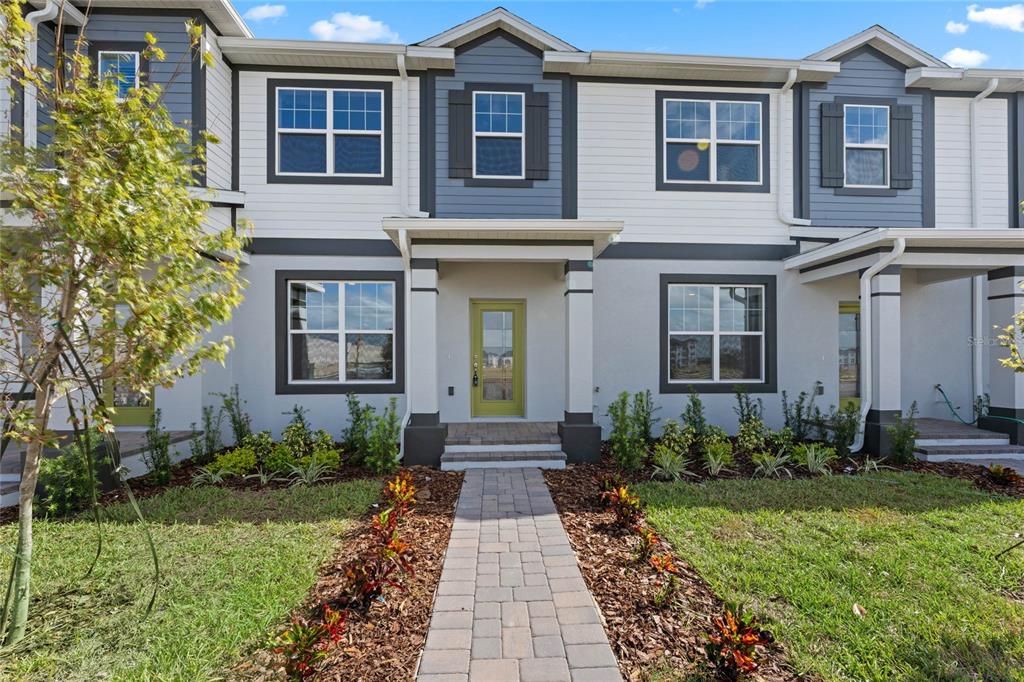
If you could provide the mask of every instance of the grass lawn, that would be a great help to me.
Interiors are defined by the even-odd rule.
[[[143,619],[151,589],[152,564],[144,535],[126,505],[106,509],[113,522],[103,525],[103,554],[91,578],[80,580],[95,553],[95,526],[88,521],[36,522],[32,610],[29,636],[14,650],[0,654],[0,679],[121,680],[206,680],[221,674],[236,658],[263,641],[288,612],[301,601],[314,582],[318,566],[333,552],[339,538],[379,495],[380,485],[377,481],[356,481],[333,485],[255,492],[210,487],[174,489],[140,502],[157,544],[163,577],[153,614]],[[16,526],[0,526],[0,542],[5,549],[15,547]],[[0,554],[0,570],[6,581],[11,555]]]
[[[1013,542],[1013,533],[1024,532],[1024,501],[981,493],[964,481],[928,475],[889,472],[858,477],[840,476],[798,481],[738,480],[696,484],[646,484],[638,487],[650,521],[676,548],[681,556],[697,569],[725,601],[741,601],[768,620],[799,671],[815,673],[829,680],[1024,680],[1024,551],[1017,549],[995,563],[993,555]],[[864,618],[854,614],[854,603],[867,610]]]

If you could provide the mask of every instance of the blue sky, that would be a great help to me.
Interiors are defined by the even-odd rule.
[[[688,0],[679,2],[507,0],[502,6],[582,49],[600,49],[791,58],[805,56],[877,22],[921,48],[956,65],[1024,69],[1024,3],[983,3],[931,1],[826,1]],[[258,38],[329,39],[376,42],[416,42],[493,8],[499,3],[470,0],[438,2],[427,1],[259,0],[233,0]]]

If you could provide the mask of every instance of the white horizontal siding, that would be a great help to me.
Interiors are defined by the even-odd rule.
[[[218,139],[217,143],[209,144],[207,150],[207,185],[221,189],[231,189],[231,111],[231,69],[224,61],[220,49],[215,40],[210,40],[209,48],[214,57],[214,66],[205,66],[207,87],[206,110],[207,130]]]
[[[221,232],[231,227],[231,209],[226,207],[211,207],[207,210],[203,224],[204,230],[209,234]]]
[[[935,101],[935,169],[936,225],[940,228],[972,228],[971,201],[971,178],[970,97],[947,98],[937,97]],[[1005,99],[987,99],[978,104],[978,138],[976,146],[976,156],[980,173],[981,228],[1008,228],[1008,140],[1007,103]]]
[[[656,110],[656,91],[689,89],[645,84],[595,83],[582,82],[578,88],[578,197],[580,218],[612,217],[626,220],[621,239],[631,241],[661,241],[788,243],[787,229],[776,217],[776,193],[779,187],[774,156],[780,147],[776,138],[779,96],[770,94],[771,192],[765,193],[656,191]],[[786,206],[792,206],[791,126],[791,95],[787,102],[783,125],[787,133],[786,167],[781,186]],[[742,89],[697,88],[701,92],[713,91],[765,93],[761,90]]]
[[[240,189],[246,193],[246,205],[238,215],[252,220],[255,237],[360,238],[386,238],[381,229],[381,218],[400,214],[400,200],[398,192],[400,150],[398,128],[400,120],[400,80],[396,77],[242,71],[239,84],[239,139]],[[391,185],[298,184],[267,184],[267,79],[282,79],[363,80],[392,82],[393,180]],[[417,78],[409,78],[409,172],[408,203],[411,210],[417,210],[419,203],[419,95]]]

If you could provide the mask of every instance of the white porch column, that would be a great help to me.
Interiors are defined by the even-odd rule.
[[[868,451],[883,455],[889,453],[889,438],[886,427],[894,421],[896,415],[902,414],[901,373],[901,265],[891,265],[879,272],[872,281],[871,296],[871,342],[869,351],[871,355],[871,407],[866,419],[865,444]]]
[[[596,461],[600,456],[600,427],[593,422],[594,356],[594,343],[593,339],[594,319],[593,261],[571,260],[565,264],[565,420],[558,425],[563,447],[569,461]]]
[[[419,464],[439,466],[447,429],[439,421],[437,329],[438,289],[438,263],[436,259],[424,259],[412,258],[410,274],[411,280],[410,302],[407,317],[410,328],[410,341],[407,353],[409,384],[406,388],[410,407],[410,419],[405,432],[405,464]]]
[[[1024,420],[1024,374],[1015,372],[1001,364],[999,360],[1008,356],[1008,351],[995,343],[995,338],[1012,320],[1014,315],[1024,310],[1024,291],[1020,288],[1024,279],[1024,267],[1008,267],[988,272],[987,310],[992,339],[985,345],[989,375],[990,418],[982,418],[979,424],[982,428],[1009,434],[1014,444],[1024,443],[1024,426],[1009,420],[995,417],[1006,417]]]

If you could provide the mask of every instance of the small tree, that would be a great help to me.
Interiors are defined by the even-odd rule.
[[[32,506],[43,448],[57,443],[50,421],[55,403],[77,404],[75,422],[90,421],[108,435],[113,432],[112,411],[102,400],[99,386],[114,381],[131,390],[146,391],[198,372],[205,361],[223,361],[232,338],[206,342],[203,335],[227,320],[242,298],[236,255],[244,242],[233,230],[211,233],[203,227],[206,203],[190,194],[195,163],[204,160],[203,144],[193,147],[190,131],[175,124],[162,103],[162,87],[144,82],[122,98],[110,79],[96,79],[81,34],[73,49],[58,45],[53,71],[30,64],[26,48],[31,36],[17,0],[0,0],[0,73],[9,74],[13,84],[34,89],[52,119],[49,144],[41,150],[25,145],[14,136],[0,141],[0,191],[9,202],[0,231],[0,391],[5,437],[22,441],[27,451],[19,489],[18,540],[0,624],[6,645],[23,638],[28,620],[32,551]],[[202,26],[187,23],[192,59],[212,60],[200,53]],[[147,34],[146,61],[165,59],[154,37]]]

